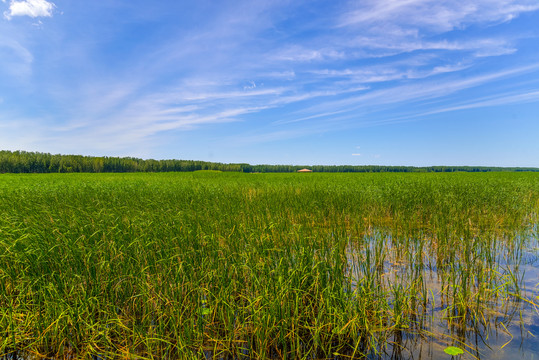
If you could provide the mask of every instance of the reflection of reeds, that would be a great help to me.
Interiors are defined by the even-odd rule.
[[[523,284],[522,257],[530,235],[525,232],[536,220],[539,201],[539,177],[535,174],[315,174],[306,178],[287,174],[272,174],[184,173],[180,174],[123,174],[3,175],[0,180],[0,354],[14,350],[50,356],[82,358],[90,354],[112,357],[198,358],[228,356],[263,358],[325,358],[340,354],[343,359],[368,354],[399,358],[428,341],[438,350],[451,343],[479,358],[479,343],[489,344],[493,331],[505,332],[512,320],[520,322],[521,310],[537,301]]]

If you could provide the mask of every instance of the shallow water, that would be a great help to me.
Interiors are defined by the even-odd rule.
[[[496,282],[500,284],[509,283],[500,292],[500,296],[487,302],[478,316],[462,321],[452,319],[450,314],[451,298],[448,294],[449,281],[443,277],[448,275],[438,267],[434,258],[424,248],[419,265],[423,286],[427,289],[429,302],[408,324],[407,329],[396,331],[387,339],[386,345],[380,351],[369,355],[368,359],[433,359],[452,358],[443,351],[447,346],[457,346],[466,352],[453,358],[466,359],[523,359],[534,360],[539,359],[539,243],[536,226],[522,239],[520,249],[500,247],[495,264],[493,268],[496,272]],[[417,273],[411,274],[418,268],[405,259],[390,239],[373,236],[373,243],[367,245],[372,254],[376,253],[376,242],[382,241],[384,246],[383,265],[372,271],[379,272],[388,288],[398,283],[405,289],[410,286],[410,282],[417,280]],[[365,259],[365,248],[361,249],[350,249],[349,260],[352,272],[357,271],[358,280],[364,275],[359,271],[358,262]],[[461,263],[455,264],[455,268],[466,265]]]

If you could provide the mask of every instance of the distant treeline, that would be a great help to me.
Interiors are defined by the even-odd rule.
[[[350,165],[317,165],[313,166],[283,165],[254,165],[239,163],[233,164],[188,160],[146,160],[130,157],[99,157],[76,155],[64,155],[34,152],[18,151],[0,151],[0,173],[58,173],[85,172],[89,173],[110,172],[186,172],[204,170],[210,170],[251,173],[256,172],[264,173],[273,172],[295,172],[301,169],[306,168],[316,172],[458,172],[523,171],[539,171],[539,168],[501,167],[461,166],[435,166],[425,167],[364,165],[360,166]]]

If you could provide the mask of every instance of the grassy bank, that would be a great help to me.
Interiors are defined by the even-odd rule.
[[[539,175],[534,173],[440,174],[255,174],[202,172],[194,173],[0,175],[0,354],[16,350],[49,356],[82,358],[91,354],[110,357],[201,358],[228,354],[261,358],[329,358],[339,354],[343,358],[382,353],[400,337],[433,336],[432,319],[441,316],[448,330],[444,341],[467,349],[467,331],[486,332],[498,319],[507,327],[512,318],[507,306],[518,298],[521,306],[537,300],[523,289],[520,268],[525,242],[537,236],[535,225],[539,208]]]

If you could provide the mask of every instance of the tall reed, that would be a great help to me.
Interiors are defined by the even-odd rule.
[[[383,355],[399,341],[429,334],[447,343],[455,341],[466,349],[470,329],[486,334],[498,320],[508,325],[513,318],[509,306],[516,297],[534,304],[535,293],[524,291],[520,262],[532,228],[536,224],[539,205],[539,175],[526,173],[462,174],[246,174],[203,172],[196,173],[0,175],[0,354],[16,352],[44,356],[84,358],[91,355],[112,358],[199,358],[229,356],[269,359],[305,359]],[[435,326],[438,316],[449,331],[443,332]]]

